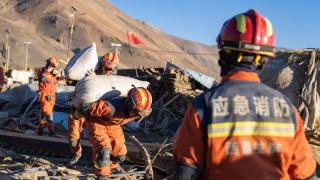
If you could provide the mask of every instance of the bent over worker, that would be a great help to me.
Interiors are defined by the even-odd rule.
[[[83,129],[84,124],[85,126],[85,118],[81,116],[78,120],[73,117],[74,112],[74,108],[72,108],[71,112],[69,115],[68,119],[69,139],[69,143],[72,156],[69,162],[68,161],[68,166],[72,167],[73,166],[78,162],[82,155],[82,150],[80,142],[81,136]],[[103,56],[102,57],[99,63],[99,67],[97,72],[94,72],[94,70],[89,70],[87,74],[89,76],[95,75],[96,74],[103,75],[107,75],[116,74],[118,65],[119,63],[119,59],[115,52],[111,52],[113,53],[107,53]]]
[[[44,128],[47,127],[49,131],[50,134],[54,134],[55,132],[53,121],[53,110],[56,98],[57,75],[58,74],[56,69],[58,65],[58,60],[54,57],[50,57],[46,62],[46,66],[39,70],[38,74],[39,84],[39,92],[38,92],[41,111],[41,117],[39,121],[38,128],[38,134],[42,136]]]
[[[126,124],[130,121],[136,120],[148,116],[151,112],[152,97],[150,92],[146,89],[141,87],[137,87],[130,90],[127,97],[118,97],[106,100],[100,100],[92,103],[85,108],[83,113],[86,119],[86,127],[88,132],[90,143],[92,144],[93,152],[93,159],[97,176],[101,179],[107,179],[112,169],[119,167],[119,164],[124,161],[127,151],[123,132],[121,126]]]
[[[221,84],[196,97],[188,107],[174,145],[174,158],[176,162],[177,180],[204,179],[244,180],[297,179],[314,179],[316,164],[305,136],[301,118],[296,109],[287,97],[261,83],[257,73],[260,68],[267,62],[269,58],[274,56],[274,34],[272,26],[268,19],[264,17],[253,9],[232,18],[225,22],[217,39],[220,57],[219,62],[221,69],[222,80]]]

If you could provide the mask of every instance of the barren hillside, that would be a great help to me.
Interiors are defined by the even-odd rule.
[[[122,43],[122,47],[120,56],[121,60],[121,68],[127,68],[141,65],[148,66],[163,66],[167,60],[171,60],[180,65],[217,77],[218,72],[217,57],[217,50],[213,47],[171,36],[166,34],[142,21],[135,20],[122,12],[104,0],[15,0],[0,0],[0,62],[4,62],[5,56],[6,28],[10,31],[9,37],[10,57],[11,65],[17,67],[23,67],[25,56],[25,48],[24,41],[32,41],[29,51],[30,66],[34,67],[42,65],[47,57],[53,55],[65,60],[66,58],[68,42],[70,36],[71,20],[70,16],[74,11],[72,7],[74,7],[78,10],[76,15],[75,22],[74,33],[72,41],[72,50],[85,47],[95,40],[97,44],[99,56],[112,50],[111,43]],[[129,54],[129,47],[126,34],[127,30],[132,31],[144,41],[144,45],[134,46],[134,53],[131,57]],[[194,53],[202,53],[198,56]]]

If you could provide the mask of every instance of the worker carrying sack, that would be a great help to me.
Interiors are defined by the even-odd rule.
[[[65,73],[67,78],[71,80],[75,80],[77,81],[83,78],[89,69],[95,69],[98,63],[98,58],[96,49],[96,45],[93,41],[92,45],[83,49],[78,53],[72,57],[72,58],[67,65],[65,69]]]
[[[134,87],[142,87],[147,88],[150,82],[138,80],[133,78],[123,76],[111,75],[96,75],[94,76],[87,76],[77,83],[72,101],[75,108],[80,109],[85,106],[100,99],[107,99],[112,97],[119,96],[126,97],[130,89]]]

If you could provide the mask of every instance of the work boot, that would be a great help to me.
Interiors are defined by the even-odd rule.
[[[67,166],[70,167],[74,167],[77,163],[81,157],[81,155],[73,155],[69,162],[68,162]]]
[[[55,128],[54,123],[50,122],[48,122],[47,126],[49,133],[49,135],[55,135]]]
[[[40,121],[39,119],[38,125],[37,134],[39,135],[43,135],[44,133],[44,129],[46,126],[46,120],[45,122],[42,118]]]
[[[41,136],[44,134],[44,128],[42,128],[38,127],[37,132],[38,135]]]

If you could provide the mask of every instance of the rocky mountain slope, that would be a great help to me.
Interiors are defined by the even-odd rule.
[[[132,68],[140,65],[158,67],[164,66],[166,61],[173,61],[179,65],[193,69],[215,77],[218,75],[217,54],[216,48],[205,45],[195,42],[186,40],[169,35],[143,21],[136,20],[125,14],[108,2],[104,0],[28,0],[0,0],[0,62],[4,62],[5,57],[6,29],[10,31],[9,37],[10,55],[10,66],[17,68],[22,68],[24,64],[25,54],[25,41],[31,41],[32,43],[29,47],[29,66],[34,67],[43,65],[46,58],[52,55],[57,56],[66,61],[67,48],[70,35],[71,23],[71,14],[77,9],[75,20],[74,32],[71,46],[74,51],[88,45],[92,42],[96,42],[98,49],[98,54],[100,55],[113,50],[110,43],[121,43],[122,47],[120,53],[121,63],[120,68]],[[134,54],[130,55],[128,42],[126,33],[129,29],[144,41],[144,45],[133,46]]]

